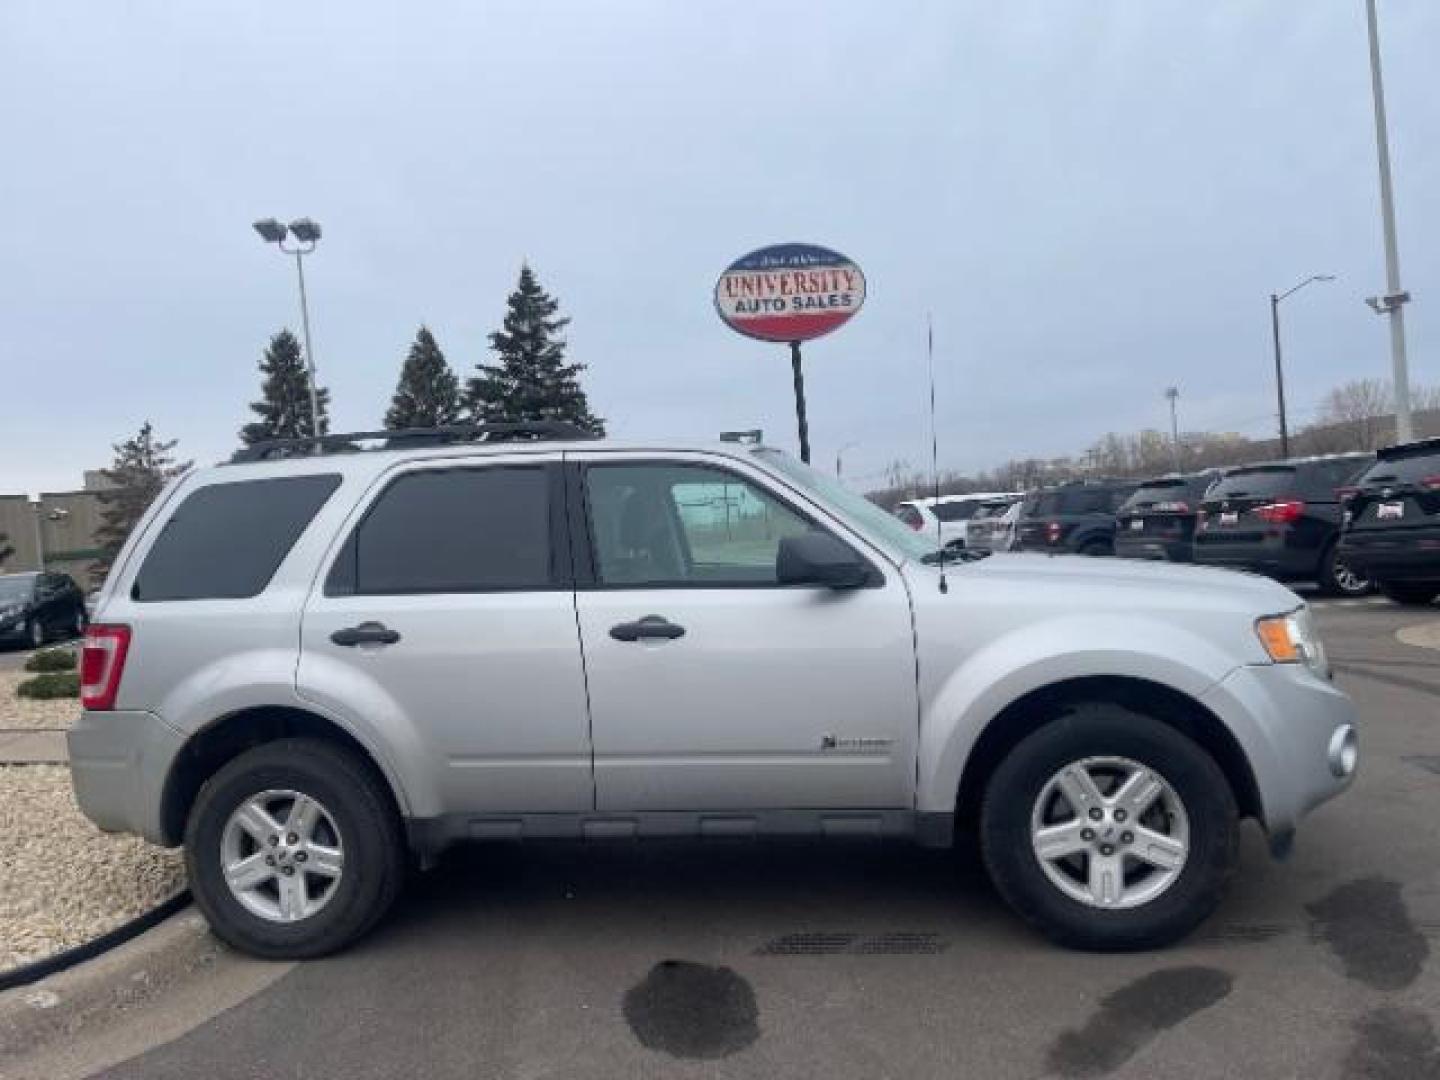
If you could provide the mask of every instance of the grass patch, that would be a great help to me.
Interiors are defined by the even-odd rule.
[[[72,650],[60,648],[51,648],[37,651],[26,660],[24,667],[26,671],[38,673],[59,672],[75,670],[78,659]]]
[[[72,670],[45,672],[22,682],[16,687],[16,694],[20,697],[41,700],[49,700],[79,697],[80,683],[78,672]]]

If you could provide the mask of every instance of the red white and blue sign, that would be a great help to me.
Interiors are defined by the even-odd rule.
[[[722,319],[735,331],[760,340],[785,343],[810,340],[831,332],[853,317],[864,303],[866,287],[864,275],[854,262],[834,250],[809,244],[793,243],[764,247],[737,260],[721,274],[715,288],[715,306]]]

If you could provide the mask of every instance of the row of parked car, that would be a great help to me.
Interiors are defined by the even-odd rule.
[[[931,530],[946,547],[985,551],[1033,551],[1193,562],[1260,572],[1285,582],[1313,581],[1329,594],[1355,597],[1376,588],[1398,603],[1430,604],[1440,593],[1440,439],[1427,439],[1368,453],[1293,459],[1146,480],[1092,479],[1031,492],[988,492],[903,501],[894,512],[915,530]]]

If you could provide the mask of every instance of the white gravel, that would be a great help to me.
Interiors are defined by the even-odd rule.
[[[0,672],[0,729],[68,729],[79,715],[80,709],[77,699],[35,700],[16,697],[15,689],[21,682],[33,677],[35,673],[21,672]]]
[[[109,835],[98,830],[80,812],[73,798],[68,767],[59,765],[0,766],[0,916],[0,970],[26,963],[94,938],[163,901],[182,887],[183,871],[179,853],[155,847],[135,837]],[[2,694],[0,707],[10,707]]]

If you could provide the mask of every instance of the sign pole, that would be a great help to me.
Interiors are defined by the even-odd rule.
[[[790,341],[791,356],[800,452],[801,460],[808,465],[810,461],[810,450],[800,341]]]

